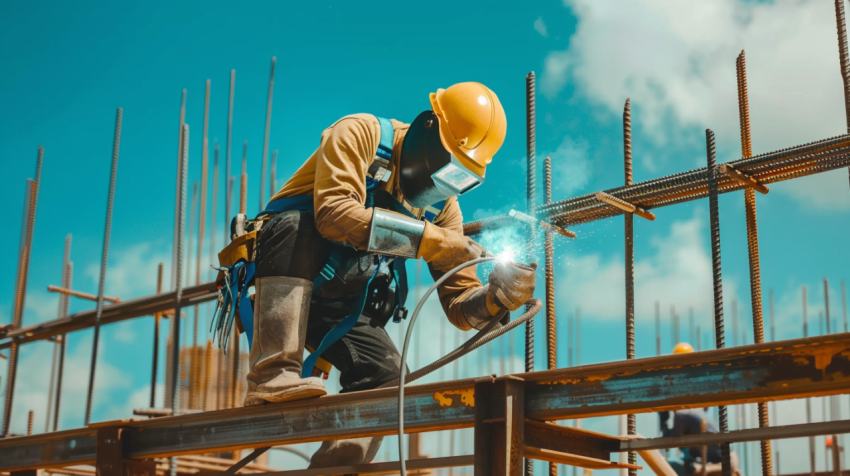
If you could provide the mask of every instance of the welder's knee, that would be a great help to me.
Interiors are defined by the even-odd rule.
[[[256,277],[280,276],[295,277],[312,281],[318,273],[327,258],[324,241],[316,230],[313,213],[298,211],[287,211],[276,215],[265,223],[259,234],[257,245],[256,272]]]

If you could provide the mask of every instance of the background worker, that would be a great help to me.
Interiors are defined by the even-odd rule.
[[[409,125],[363,113],[344,117],[323,132],[318,148],[276,194],[260,217],[256,259],[254,319],[246,406],[303,398],[326,394],[321,379],[310,377],[312,357],[302,364],[304,343],[339,370],[342,392],[372,389],[399,376],[400,355],[383,327],[390,318],[403,319],[406,290],[404,259],[425,259],[435,280],[456,266],[486,254],[485,248],[463,235],[461,210],[456,198],[483,184],[486,167],[505,139],[506,115],[495,93],[480,83],[460,83],[430,95],[431,110],[423,112]],[[479,329],[523,305],[534,294],[536,262],[527,267],[513,263],[499,263],[483,286],[472,266],[452,276],[439,287],[439,299],[449,321],[461,330]],[[325,442],[312,458],[311,468],[370,462],[379,448],[381,437]]]
[[[665,437],[699,434],[703,432],[712,433],[718,433],[717,425],[710,420],[704,409],[686,409],[673,412],[671,426],[670,422],[671,416],[669,411],[659,412],[661,434]],[[680,448],[681,454],[671,457],[668,461],[675,471],[681,476],[694,474],[694,466],[698,459],[701,464],[706,464],[702,459],[702,446],[687,448]],[[720,445],[711,445],[706,447],[706,459],[709,466],[721,463]],[[681,354],[694,352],[693,348],[688,342],[677,343],[673,350],[673,354]]]

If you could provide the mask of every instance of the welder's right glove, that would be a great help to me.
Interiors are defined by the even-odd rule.
[[[474,259],[480,258],[486,254],[486,249],[470,238],[459,233],[439,227],[426,221],[417,256],[423,258],[435,269],[442,272],[446,272],[457,266]]]
[[[516,310],[524,304],[532,297],[535,287],[535,274],[537,267],[537,263],[526,266],[517,263],[510,262],[506,263],[498,263],[489,277],[489,284],[475,289],[462,304],[462,312],[468,324],[475,329],[481,330],[494,319],[501,319],[506,312]]]

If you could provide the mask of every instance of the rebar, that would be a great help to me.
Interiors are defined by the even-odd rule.
[[[843,320],[844,326],[844,332],[848,332],[847,304],[846,296],[846,292],[844,280],[841,280],[842,303]]]
[[[12,327],[16,329],[21,327],[25,304],[27,283],[38,197],[43,159],[43,147],[39,146],[37,158],[35,180],[28,179],[25,196],[19,250],[19,254]],[[19,356],[19,350],[17,342],[13,342],[10,348],[8,363],[7,380],[4,407],[2,435],[4,436],[9,434],[14,395],[14,387],[16,382],[17,364]]]
[[[226,147],[226,162],[225,183],[226,189],[224,231],[224,242],[222,246],[224,247],[229,243],[230,239],[229,225],[231,218],[232,183],[231,164],[231,144],[232,134],[233,112],[235,85],[235,69],[231,70],[227,126]]]
[[[716,344],[717,349],[725,348],[725,337],[723,315],[722,272],[721,263],[720,232],[719,216],[715,142],[714,132],[707,128],[706,134],[707,162],[709,197],[713,291],[714,309]],[[730,447],[728,443],[722,443],[721,448],[722,472],[724,476],[731,476]],[[725,406],[719,406],[718,411],[720,432],[728,433],[728,423],[727,410]]]
[[[119,107],[116,114],[116,119],[108,196],[107,203],[106,220],[99,279],[92,351],[85,416],[85,425],[90,424],[95,381],[100,329],[100,320],[103,308],[109,245],[111,234],[112,218],[119,152],[123,110]]]
[[[195,390],[194,382],[195,366],[194,367],[195,360],[193,357],[194,347],[189,347],[186,357],[181,355],[181,359],[188,359],[187,366],[189,375],[188,376],[189,385],[188,388],[188,396],[187,407],[191,409],[195,408],[194,402]],[[187,248],[191,246],[191,238],[193,234],[193,225],[196,221],[193,217],[195,211],[199,211],[198,204],[198,182],[194,179],[192,197],[189,210],[189,221],[187,237]],[[188,264],[187,268],[191,269],[192,256],[191,251],[187,257]],[[197,319],[198,307],[194,306],[195,315],[194,316],[194,322],[197,323]],[[191,270],[186,275],[186,285],[189,285]],[[197,326],[195,326],[195,340],[197,336]],[[178,341],[178,347],[181,343]]]
[[[157,312],[154,317],[153,344],[151,379],[150,406],[155,408],[157,375],[159,346],[160,323],[162,315],[162,313]],[[163,267],[163,263],[159,263],[157,271],[157,277],[156,294],[162,294]]]
[[[634,273],[634,226],[632,213],[624,213],[625,255],[625,307],[626,341],[626,358],[630,360],[635,358]],[[631,127],[630,99],[626,98],[623,113],[624,176],[625,186],[633,185]],[[634,414],[627,414],[627,429],[628,435],[636,435],[636,419]],[[636,464],[636,452],[628,452],[628,464]],[[636,476],[636,469],[629,469],[627,473],[631,476]]]
[[[27,427],[27,433],[26,433],[28,436],[33,434],[34,424],[34,412],[33,410],[29,410],[28,414]]]
[[[770,329],[770,338],[773,343],[776,339],[775,336],[775,326],[774,303],[774,296],[772,288],[769,292],[769,307]]]
[[[640,207],[634,205],[616,197],[601,191],[595,193],[595,197],[600,201],[621,210],[627,214],[632,215],[637,215],[645,219],[652,221],[655,219],[655,215],[651,212],[645,210]]]
[[[45,432],[49,431],[53,403],[53,399],[55,392],[55,385],[56,371],[58,364],[58,358],[59,342],[54,340],[53,352],[51,362],[51,369],[49,379],[48,400],[47,400],[45,424]]]
[[[174,311],[172,322],[170,358],[171,401],[166,403],[170,403],[172,411],[176,412],[179,408],[180,333],[180,317],[181,313],[180,302],[182,298],[183,288],[182,280],[184,256],[184,244],[183,240],[185,229],[186,205],[186,190],[188,170],[189,144],[189,124],[184,124],[182,138],[183,149],[180,160],[180,178],[179,182],[180,200],[177,239],[175,245],[177,249],[176,276],[177,286],[175,290],[178,304]]]
[[[274,150],[272,153],[272,157],[270,175],[270,200],[275,196],[276,192],[275,184],[276,178],[276,166],[277,160],[278,150]]]
[[[182,143],[183,133],[183,126],[185,123],[185,117],[187,90],[183,89],[182,93],[178,134],[178,143],[177,170],[175,176],[177,182],[175,188],[175,205],[174,234],[173,239],[177,241],[177,231],[179,227],[178,219],[179,215],[180,199],[180,172],[181,174],[180,163],[183,147]],[[171,269],[172,288],[176,288],[176,259],[177,251],[175,247],[172,251],[172,271]]]
[[[818,141],[730,162],[735,168],[765,184],[782,181],[844,167],[850,166],[850,134]],[[642,182],[629,187],[621,187],[605,191],[610,195],[645,209],[652,209],[707,197],[709,193],[707,181],[709,172],[705,167]],[[541,206],[535,210],[535,216],[562,226],[568,226],[616,216],[623,212],[598,202],[594,192]],[[725,175],[715,177],[719,194],[744,189],[742,184]]]
[[[208,176],[208,129],[211,82],[208,78],[205,84],[205,93],[202,150],[201,179],[201,184],[199,204],[196,273],[196,285],[201,283],[201,277],[204,237],[206,229],[206,212]],[[191,401],[191,408],[198,408],[200,397],[199,386],[200,382],[201,364],[197,354],[199,317],[199,305],[194,305],[193,336],[191,371],[193,394]]]
[[[241,214],[247,214],[247,181],[248,177],[247,172],[247,150],[248,142],[249,141],[245,140],[243,146],[242,172],[241,175],[240,199],[239,212]]]
[[[209,264],[213,266],[216,262],[216,239],[215,224],[217,208],[219,175],[219,145],[215,143],[214,152],[213,185],[210,220],[210,236],[209,259]],[[215,278],[214,270],[210,268],[208,272],[211,280]]]
[[[262,155],[262,169],[259,190],[259,210],[262,211],[265,207],[265,203],[263,191],[266,179],[266,175],[268,155],[268,150],[270,126],[272,111],[272,106],[276,57],[273,56],[271,60],[270,76],[268,93],[264,140]]]
[[[209,410],[208,405],[209,383],[212,370],[212,363],[213,349],[212,340],[208,338],[204,355],[205,368],[204,368],[202,388],[201,387],[202,395],[202,402],[201,409],[205,411]]]
[[[536,193],[535,176],[536,172],[535,151],[536,146],[535,105],[535,75],[533,71],[526,76],[527,124],[527,210],[530,215],[533,213],[536,202]],[[525,372],[534,371],[534,318],[526,322],[525,363]],[[525,459],[525,476],[533,476],[533,460]],[[534,228],[531,232],[532,236],[530,243],[534,243]],[[527,312],[530,307],[526,306]]]
[[[835,0],[835,6],[837,27],[838,45],[841,73],[843,81],[845,105],[845,113],[848,133],[850,133],[850,51],[848,48],[847,33],[844,6],[844,0]]]
[[[764,330],[758,240],[757,213],[755,191],[754,187],[746,187],[744,191],[747,229],[749,265],[754,338],[755,343],[764,343]],[[742,158],[749,159],[752,155],[752,143],[749,113],[745,51],[742,50],[736,61],[738,101],[742,149]],[[772,453],[770,440],[761,440],[760,445],[763,476],[770,476],[772,472]],[[767,404],[760,401],[757,405],[758,411],[759,428],[769,427],[769,413]]]
[[[803,327],[803,336],[808,337],[807,295],[807,288],[804,284],[802,287],[802,305]],[[814,436],[809,437],[809,441],[810,474],[814,476],[816,473],[815,445]],[[807,423],[811,423],[811,398],[806,398],[806,411]]]
[[[56,392],[54,403],[53,420],[53,431],[58,431],[59,416],[61,405],[62,385],[64,369],[64,362],[67,343],[67,334],[60,335],[59,350],[59,356],[57,373]],[[72,286],[73,268],[73,264],[70,260],[72,234],[67,234],[65,240],[65,246],[63,262],[63,269],[61,283],[64,287],[70,288]],[[68,316],[70,296],[60,296],[59,317],[64,318]]]
[[[553,369],[557,368],[557,339],[555,301],[554,272],[554,255],[553,232],[547,229],[544,233],[545,264],[546,306],[547,336],[547,369]],[[544,203],[551,203],[552,195],[552,180],[551,157],[547,156],[544,161]],[[549,472],[550,476],[557,476],[557,471],[558,465],[555,463],[549,463]]]

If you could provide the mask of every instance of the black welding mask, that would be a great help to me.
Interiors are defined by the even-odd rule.
[[[483,184],[484,178],[469,170],[448,151],[442,144],[439,131],[439,122],[434,112],[429,110],[421,113],[410,125],[402,146],[400,157],[400,186],[405,199],[414,207],[423,208],[434,204],[453,196],[459,196]]]

